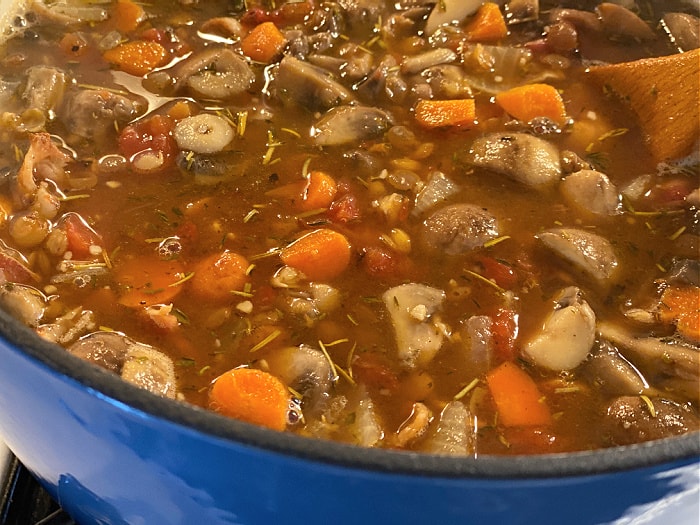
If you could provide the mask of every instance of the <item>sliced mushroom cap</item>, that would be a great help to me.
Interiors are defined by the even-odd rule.
[[[616,345],[624,356],[645,374],[646,379],[654,386],[665,391],[670,396],[676,396],[700,400],[700,349],[673,339],[665,340],[647,336],[638,336],[624,328],[609,322],[598,323],[597,329],[601,337]]]
[[[591,375],[595,383],[606,393],[612,395],[640,395],[650,387],[640,371],[629,361],[609,342],[602,340],[592,351],[585,365],[587,373]]]
[[[197,153],[209,154],[221,151],[233,140],[234,134],[233,129],[226,119],[213,114],[206,113],[202,113],[197,115],[185,118],[179,121],[174,128],[173,135],[178,146],[182,150],[188,150]]]
[[[327,71],[300,60],[291,56],[285,56],[280,62],[276,69],[271,85],[271,93],[287,104],[303,106],[311,111],[326,111],[332,107],[350,102],[353,98],[351,92],[334,79]]]
[[[561,177],[560,157],[558,149],[548,141],[525,133],[508,133],[496,132],[476,139],[472,144],[464,159],[468,163],[500,173],[529,186],[536,187],[553,183]]]
[[[601,431],[607,436],[614,445],[626,445],[684,434],[693,431],[697,431],[700,426],[699,418],[688,406],[679,404],[667,399],[659,398],[644,398],[640,396],[624,396],[616,399],[608,406]]]
[[[671,39],[682,52],[691,50],[700,47],[700,19],[690,14],[673,12],[675,13],[666,13],[663,17],[661,23]]]
[[[558,371],[571,370],[580,365],[587,358],[595,340],[596,316],[586,301],[582,299],[580,290],[575,287],[568,287],[560,292],[554,299],[555,303],[554,309],[545,319],[538,333],[523,345],[522,352],[524,357],[538,366]]]
[[[561,183],[559,188],[566,200],[578,210],[588,215],[603,217],[613,215],[619,212],[621,203],[618,190],[605,174],[594,170],[584,169],[568,175]]]
[[[637,41],[648,41],[653,40],[657,37],[651,27],[637,15],[628,9],[615,3],[609,2],[603,2],[596,7],[596,11],[600,19],[603,29],[611,38],[620,39],[629,39]]]
[[[67,349],[70,353],[120,375],[125,380],[137,386],[164,397],[172,398],[176,396],[176,381],[174,365],[171,359],[163,353],[148,345],[136,341],[118,332],[94,332],[83,337],[71,345]]]
[[[176,379],[174,365],[171,359],[163,353],[159,351],[142,344],[131,346],[126,355],[121,371],[121,378],[141,388],[163,397],[176,398]]]
[[[421,231],[421,241],[424,247],[432,251],[438,251],[450,255],[463,254],[481,247],[488,241],[495,238],[500,234],[496,218],[487,211],[478,206],[470,204],[454,204],[439,209],[428,217],[423,223]]]
[[[206,99],[223,100],[239,95],[249,89],[255,80],[255,75],[245,59],[228,48],[218,47],[212,47],[193,55],[176,66],[171,72],[175,81],[176,91],[188,88],[195,92],[198,96]]]
[[[37,327],[44,315],[47,305],[47,299],[41,291],[33,287],[21,284],[9,283],[5,283],[0,288],[0,306],[13,316],[25,324],[31,327]]]
[[[67,96],[61,111],[66,125],[71,133],[83,138],[100,140],[109,132],[114,133],[115,123],[120,126],[131,121],[146,110],[146,105],[142,103],[106,90],[82,89]]]
[[[311,139],[313,144],[317,146],[335,146],[355,143],[378,136],[388,130],[392,122],[391,116],[381,109],[364,106],[350,106],[346,105],[333,108],[326,113],[311,129]]]
[[[399,360],[408,367],[421,366],[431,361],[442,345],[444,338],[444,332],[433,317],[441,308],[447,296],[444,291],[417,283],[408,283],[387,290],[382,297],[391,318],[396,337]]]
[[[266,357],[270,370],[285,383],[301,394],[305,412],[324,409],[325,402],[328,398],[333,379],[329,361],[321,351],[306,344],[294,347],[287,347],[277,350]]]
[[[619,266],[616,254],[610,242],[598,235],[587,231],[573,228],[553,228],[536,235],[537,239],[563,259],[571,263],[601,284],[606,284],[613,279]]]

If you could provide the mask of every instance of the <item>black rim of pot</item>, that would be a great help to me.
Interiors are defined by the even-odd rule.
[[[585,452],[521,456],[485,456],[460,458],[417,453],[365,448],[302,437],[295,434],[276,432],[220,416],[206,410],[156,396],[121,380],[118,376],[73,356],[60,347],[41,339],[31,330],[0,309],[0,334],[19,352],[55,371],[114,400],[146,413],[156,419],[162,419],[216,437],[275,453],[312,461],[358,469],[400,474],[448,478],[535,478],[592,475],[661,465],[700,457],[700,439],[697,432],[674,438],[628,446]]]

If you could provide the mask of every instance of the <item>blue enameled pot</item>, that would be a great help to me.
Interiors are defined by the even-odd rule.
[[[450,458],[382,450],[369,450],[269,431],[148,394],[42,340],[0,311],[0,437],[78,523],[119,525],[318,524],[545,524],[660,523],[677,525],[698,524],[700,435],[696,434],[637,446],[586,453],[523,457]]]

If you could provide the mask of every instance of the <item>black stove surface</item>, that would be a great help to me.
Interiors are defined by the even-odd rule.
[[[13,458],[4,487],[0,487],[0,525],[76,525],[74,521],[65,513],[22,464],[17,460]]]

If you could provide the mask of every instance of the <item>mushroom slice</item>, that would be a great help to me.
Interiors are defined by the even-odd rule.
[[[42,292],[33,287],[25,285],[12,283],[5,283],[0,288],[0,306],[24,324],[31,327],[37,327],[45,313],[47,304],[47,299]]]
[[[512,179],[532,187],[536,187],[549,184],[558,180],[561,176],[560,156],[557,148],[546,140],[524,133],[508,133],[496,132],[476,139],[472,144],[464,160],[470,164],[498,172],[504,174]]]
[[[311,128],[312,143],[318,146],[335,146],[347,144],[353,144],[366,139],[374,138],[389,129],[392,120],[389,114],[382,110],[377,108],[362,106],[340,106],[331,109]]]
[[[466,406],[461,401],[451,401],[442,410],[436,430],[427,443],[426,451],[435,454],[461,456],[473,454],[475,450],[476,436],[470,413]]]
[[[584,169],[567,176],[561,183],[559,188],[566,200],[576,208],[588,215],[602,217],[614,215],[619,212],[621,204],[620,198],[617,190],[606,175],[600,172],[588,169]]]
[[[656,35],[649,25],[633,12],[623,6],[610,2],[603,2],[596,7],[596,11],[600,19],[603,30],[610,37],[614,39],[628,39],[636,41],[648,41],[656,39]]]
[[[121,371],[121,378],[137,386],[163,397],[174,398],[176,394],[176,379],[174,365],[171,359],[161,352],[142,344],[133,344],[127,352]]]
[[[624,356],[643,372],[650,383],[659,388],[663,388],[669,395],[673,393],[696,400],[700,399],[700,348],[672,339],[664,340],[653,337],[640,337],[619,326],[609,322],[598,323],[598,332],[601,337],[616,345]]]
[[[481,247],[488,241],[495,238],[500,234],[496,218],[487,211],[477,205],[467,204],[455,204],[441,208],[429,216],[423,223],[421,231],[421,239],[424,246],[429,250],[442,252],[451,255],[463,254]]]
[[[178,146],[182,150],[188,150],[197,153],[208,154],[218,152],[222,150],[233,140],[234,132],[227,120],[219,116],[207,113],[202,113],[197,115],[184,118],[176,124],[173,134]]]
[[[700,18],[686,13],[672,12],[674,13],[666,13],[661,20],[661,24],[673,42],[681,52],[688,51],[700,47]]]
[[[307,345],[301,345],[296,347],[286,347],[275,351],[265,358],[271,371],[285,383],[302,395],[305,412],[317,409],[323,409],[328,398],[333,379],[329,361],[321,351]]]
[[[641,372],[629,361],[608,341],[603,340],[593,349],[585,366],[588,373],[592,375],[595,383],[606,393],[614,395],[638,395],[648,390],[649,386]]]
[[[614,445],[626,445],[684,434],[693,431],[697,431],[700,427],[700,421],[688,406],[662,398],[651,398],[644,396],[624,396],[616,399],[608,406],[605,419],[601,429]]]
[[[398,357],[405,366],[412,367],[426,364],[431,361],[442,345],[444,338],[444,328],[434,316],[441,308],[447,296],[444,291],[417,283],[408,283],[387,290],[382,297],[387,309],[390,314],[396,337],[398,350]]]
[[[158,350],[148,345],[136,341],[119,332],[93,332],[81,338],[67,348],[70,353],[120,375],[125,380],[160,396],[171,398],[176,398],[176,381],[174,365],[171,359]]]
[[[351,93],[339,83],[326,71],[313,65],[290,56],[285,56],[280,62],[276,69],[275,75],[271,87],[271,92],[288,104],[294,105],[298,104],[312,111],[325,111],[335,106],[350,102],[353,98]]]
[[[582,299],[580,290],[576,287],[568,287],[561,291],[555,298],[555,308],[545,319],[538,333],[531,339],[524,344],[522,351],[524,356],[536,365],[553,370],[561,371],[574,369],[578,366],[587,358],[595,340],[595,314],[586,301]]]
[[[191,56],[173,69],[172,74],[175,79],[176,91],[187,87],[203,98],[218,100],[224,100],[245,92],[254,83],[255,75],[244,58],[227,48],[214,47]]]
[[[598,235],[587,231],[573,228],[552,228],[534,236],[547,247],[566,260],[602,284],[609,282],[614,276],[619,264],[615,253],[610,242]]]

